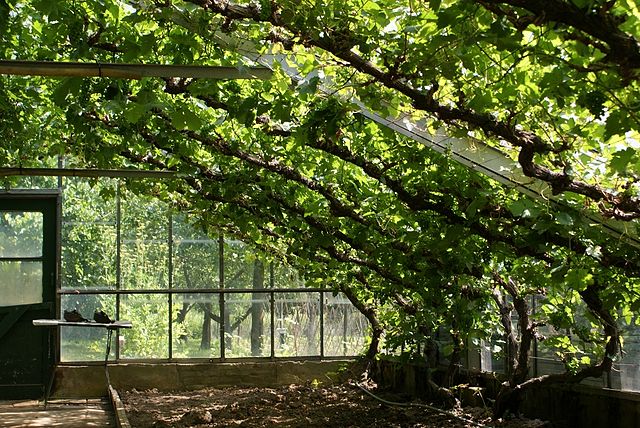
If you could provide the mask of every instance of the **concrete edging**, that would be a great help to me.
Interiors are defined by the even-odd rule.
[[[131,428],[131,425],[127,417],[124,405],[122,401],[119,396],[118,392],[109,384],[109,398],[111,402],[114,411],[116,422],[116,426],[119,428]]]
[[[237,386],[270,387],[310,381],[317,379],[322,381],[326,380],[329,373],[337,373],[354,362],[352,359],[346,360],[312,360],[300,361],[284,360],[219,362],[221,363],[125,363],[109,365],[110,384],[118,391],[156,389],[160,391],[189,390],[211,387],[230,387]],[[104,367],[97,365],[59,365],[56,369],[54,388],[51,395],[55,398],[100,397],[110,395],[104,378]]]

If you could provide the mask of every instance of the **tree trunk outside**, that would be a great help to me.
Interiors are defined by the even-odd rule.
[[[204,350],[205,349],[211,349],[211,319],[210,315],[212,310],[212,303],[204,303],[203,319],[203,323],[201,340],[200,349]]]
[[[226,350],[232,350],[232,331],[231,327],[232,325],[229,310],[229,305],[225,303],[224,320],[224,330],[225,334],[224,341]]]
[[[319,324],[318,320],[319,316],[318,311],[318,305],[312,300],[306,307],[308,314],[308,323],[305,329],[307,340],[307,350],[310,355],[315,355],[319,354],[319,343],[316,339],[316,336]]]
[[[182,307],[179,311],[175,322],[178,323],[182,323],[184,322],[189,311],[192,307],[192,304],[187,303],[183,303]],[[186,341],[188,337],[187,333],[182,333],[179,337],[178,339],[182,341]]]

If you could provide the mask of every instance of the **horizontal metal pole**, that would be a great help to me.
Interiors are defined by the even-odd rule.
[[[248,294],[269,293],[308,293],[329,292],[334,290],[326,289],[311,289],[303,288],[275,289],[267,288],[255,289],[251,288],[247,289],[186,289],[172,288],[170,289],[165,289],[68,289],[58,290],[56,294],[63,295],[74,295],[117,294],[121,295],[132,294],[216,294],[220,293],[227,294],[233,294],[244,293]]]
[[[179,78],[203,78],[227,80],[234,79],[256,79],[267,80],[272,77],[273,71],[265,67],[235,67],[188,65],[175,65],[112,63],[103,63],[97,62],[91,63],[69,62],[34,61],[12,60],[0,60],[0,74],[13,75],[55,76],[62,77],[107,77],[127,79],[140,79],[144,77]]]
[[[121,364],[131,365],[140,364],[155,364],[159,366],[169,364],[202,364],[207,365],[211,363],[225,363],[234,362],[241,363],[260,362],[271,363],[272,361],[289,362],[324,361],[353,361],[358,355],[338,356],[322,356],[315,354],[316,355],[300,356],[294,357],[288,356],[240,357],[232,357],[223,359],[219,356],[206,357],[164,358],[125,358],[109,359],[109,366]],[[88,360],[80,360],[76,361],[60,361],[56,364],[60,367],[91,366],[104,366],[104,361]]]
[[[42,262],[44,257],[40,256],[38,257],[0,257],[0,262]]]
[[[170,171],[125,170],[105,169],[83,169],[61,168],[22,168],[2,167],[0,170],[0,177],[15,176],[64,176],[83,177],[136,178],[168,178],[175,177],[177,173]]]

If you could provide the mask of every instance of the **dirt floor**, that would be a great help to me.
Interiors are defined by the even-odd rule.
[[[296,385],[274,388],[246,388],[208,389],[168,393],[155,390],[120,392],[131,425],[135,428],[152,427],[156,428],[175,427],[323,427],[347,428],[352,427],[419,427],[438,428],[486,426],[516,428],[536,428],[549,426],[542,421],[517,419],[491,422],[489,411],[483,408],[461,408],[450,410],[456,415],[475,422],[466,422],[453,416],[439,413],[425,407],[425,403],[414,401],[401,406],[387,404],[368,395],[356,386],[353,381],[337,385],[325,386],[312,384]],[[390,402],[399,402],[400,397],[380,392],[375,394]]]

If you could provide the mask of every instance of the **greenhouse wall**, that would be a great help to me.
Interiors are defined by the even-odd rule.
[[[583,379],[582,385],[634,393],[640,396],[640,329],[636,318],[620,317],[622,336],[622,353],[614,362],[612,370],[600,377]],[[467,340],[461,356],[460,370],[501,375],[505,375],[507,370],[506,339],[503,332],[497,328],[491,338],[484,340],[473,338]],[[438,345],[437,361],[429,362],[425,353],[426,343],[408,344],[398,349],[382,349],[382,353],[393,361],[399,361],[424,366],[428,363],[441,368],[449,364],[447,352],[453,346],[447,328],[441,327],[434,332],[434,338]],[[560,373],[567,371],[567,366],[558,353],[543,340],[535,340],[529,356],[530,373],[531,377]],[[599,356],[592,343],[585,342],[576,335],[570,335],[571,341],[579,349],[578,357],[589,357],[591,361],[598,361]],[[539,332],[542,337],[550,337],[557,333],[565,333],[555,331],[550,327],[540,327]],[[512,315],[513,329],[517,332],[517,315]],[[404,378],[402,374],[398,379]]]
[[[103,310],[113,319],[131,321],[132,329],[119,329],[108,356],[109,361],[219,361],[242,358],[338,358],[358,355],[363,351],[368,333],[368,322],[344,295],[322,288],[305,288],[303,274],[283,264],[265,261],[260,254],[241,241],[210,235],[203,225],[197,225],[186,215],[170,210],[167,204],[152,196],[141,196],[127,190],[127,183],[123,179],[66,177],[56,178],[18,178],[14,186],[33,191],[55,188],[61,195],[61,209],[59,214],[60,266],[57,284],[57,304],[60,317],[64,311],[75,309],[90,320],[96,310]],[[63,364],[100,363],[105,362],[105,333],[103,329],[66,326],[59,329],[58,361]]]
[[[170,363],[165,362],[143,363],[124,362],[109,367],[110,382],[117,390],[130,390],[134,388],[138,390],[155,389],[162,391],[191,390],[208,387],[273,387],[297,383],[314,382],[325,383],[338,378],[338,373],[352,361],[350,360],[333,359],[317,360],[303,360],[297,361],[277,359],[256,361],[218,362],[213,364],[208,362]],[[106,388],[104,368],[98,365],[62,365],[57,368],[52,396],[56,398],[76,398],[78,391],[82,391],[84,397],[103,397],[106,393]]]

